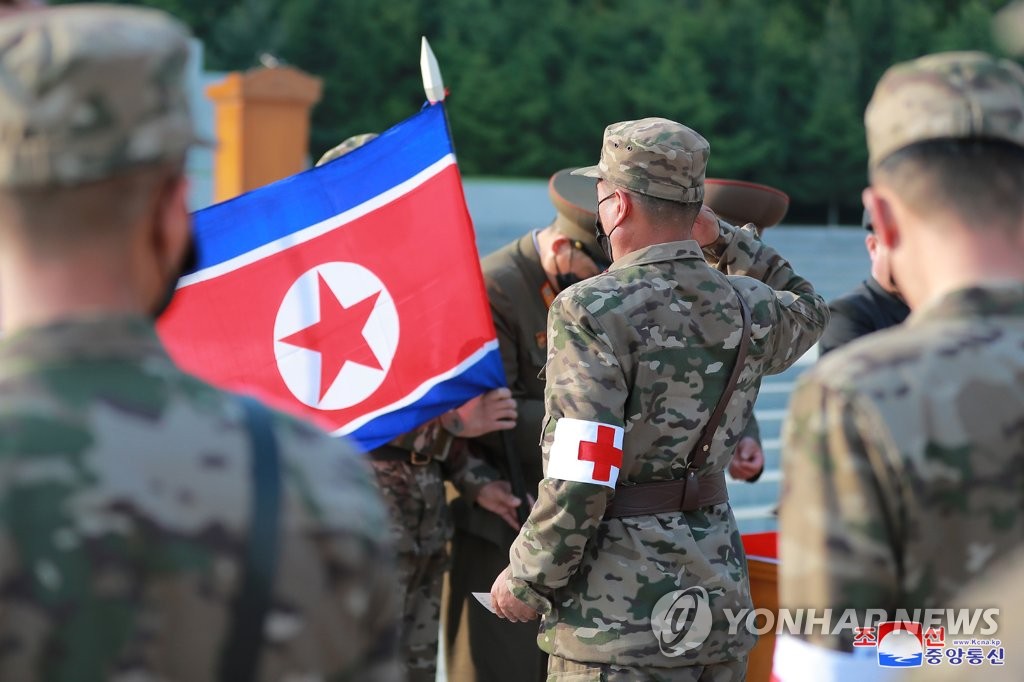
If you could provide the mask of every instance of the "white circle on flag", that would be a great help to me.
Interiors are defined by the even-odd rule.
[[[279,371],[285,384],[297,400],[310,407],[325,411],[341,409],[357,405],[375,392],[386,378],[397,348],[399,337],[399,316],[392,297],[382,282],[372,271],[358,264],[346,262],[329,262],[317,266],[302,274],[289,288],[280,305],[274,328],[274,350]],[[326,353],[281,340],[317,328],[323,307],[349,309],[361,304],[368,316],[361,329],[349,328],[336,329],[329,333],[324,344]],[[334,378],[323,376],[322,367],[325,357],[335,345],[329,342],[337,334],[361,336],[351,341],[358,345],[365,342],[369,355],[381,368],[370,366],[357,360],[345,360]],[[321,295],[332,295],[337,301],[321,301]],[[327,357],[329,368],[334,359]]]

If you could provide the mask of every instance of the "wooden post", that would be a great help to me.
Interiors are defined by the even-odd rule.
[[[291,67],[256,68],[244,73],[234,72],[218,83],[208,86],[206,92],[214,104],[217,145],[214,161],[214,200],[220,202],[304,170],[307,165],[311,108],[321,99],[322,81]]]

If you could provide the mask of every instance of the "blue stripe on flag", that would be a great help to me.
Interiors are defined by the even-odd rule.
[[[383,415],[367,423],[347,435],[367,451],[391,441],[399,434],[408,432],[438,415],[457,407],[472,398],[496,387],[505,385],[505,376],[499,351],[495,349],[485,355],[462,373],[436,385],[414,404]]]
[[[427,106],[419,113],[384,132],[378,138],[348,154],[319,168],[313,168],[272,184],[262,189],[193,213],[196,242],[200,245],[197,271],[221,263],[353,208],[411,178],[454,151],[448,136],[443,104]],[[345,187],[343,192],[331,190],[338,187]],[[239,229],[239,223],[246,225],[246,229]]]

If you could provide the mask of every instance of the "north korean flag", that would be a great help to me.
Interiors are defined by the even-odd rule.
[[[194,214],[194,229],[200,264],[181,280],[172,304],[157,327],[172,357],[186,370],[226,389],[253,394],[280,408],[315,421],[333,433],[350,435],[366,448],[375,447],[482,392],[505,383],[462,185],[442,104],[434,104],[339,159]]]

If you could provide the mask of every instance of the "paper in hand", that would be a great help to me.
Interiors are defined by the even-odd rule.
[[[492,613],[496,615],[496,612],[493,606],[491,593],[487,592],[471,592],[472,596],[485,608]]]

